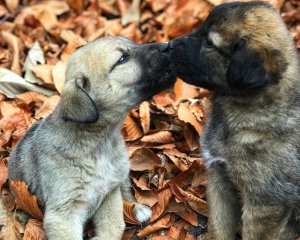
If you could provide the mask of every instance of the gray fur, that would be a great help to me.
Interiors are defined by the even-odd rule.
[[[48,240],[82,240],[83,226],[89,219],[93,219],[96,235],[93,239],[104,240],[110,239],[115,240],[121,239],[125,225],[123,218],[123,206],[120,186],[125,198],[136,202],[135,212],[139,220],[146,221],[151,215],[151,211],[148,207],[138,204],[132,196],[128,187],[128,176],[130,164],[124,142],[120,130],[122,122],[130,109],[161,90],[161,86],[166,88],[174,81],[168,66],[168,59],[165,53],[159,52],[160,44],[138,45],[124,38],[118,37],[106,37],[90,43],[78,49],[69,60],[66,73],[66,81],[60,103],[51,115],[35,124],[20,141],[11,153],[9,160],[9,181],[18,179],[23,181],[29,186],[29,190],[40,199],[44,200],[46,206],[44,224]],[[130,57],[128,61],[121,64],[116,64],[122,55],[123,49]]]

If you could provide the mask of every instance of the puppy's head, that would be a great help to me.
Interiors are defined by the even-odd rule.
[[[198,31],[192,33],[173,40],[169,43],[170,51],[170,57],[172,69],[177,75],[188,83],[206,88],[218,92],[233,94],[247,94],[251,91],[264,88],[266,86],[277,84],[282,78],[288,67],[288,63],[295,52],[292,40],[285,26],[278,13],[269,4],[261,2],[235,2],[220,5],[214,9]]]
[[[96,122],[102,117],[110,118],[121,117],[125,114],[133,107],[157,93],[165,89],[174,83],[175,79],[170,69],[168,56],[165,52],[161,51],[161,44],[147,44],[139,45],[123,37],[105,37],[90,43],[76,50],[69,60],[66,72],[66,81],[59,107],[59,111],[63,119],[73,122],[84,123],[91,123]]]

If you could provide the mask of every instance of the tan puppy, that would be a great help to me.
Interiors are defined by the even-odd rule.
[[[300,75],[297,53],[291,37],[279,14],[268,3],[252,2],[244,3],[236,2],[221,5],[215,8],[198,31],[173,40],[169,45],[170,58],[173,71],[188,83],[207,88],[215,92],[212,102],[212,109],[202,137],[202,152],[208,168],[208,186],[207,193],[210,213],[209,220],[210,239],[223,240],[235,240],[236,229],[239,222],[243,223],[242,235],[244,240],[293,240],[300,235]]]
[[[122,198],[120,188],[127,180],[130,166],[124,141],[120,132],[120,128],[125,117],[132,108],[172,84],[176,78],[170,73],[169,61],[167,54],[160,51],[161,44],[138,45],[127,39],[119,37],[106,37],[90,43],[78,49],[69,60],[66,73],[66,81],[60,103],[51,115],[35,124],[13,150],[9,159],[9,180],[20,179],[28,185],[31,192],[44,200],[46,206],[44,224],[48,240],[82,240],[84,224],[90,219],[94,221],[96,236],[92,239],[103,240],[120,240],[122,236],[125,225],[123,218]],[[141,205],[137,205],[135,211],[137,218],[141,221],[147,220],[151,215],[150,209]]]

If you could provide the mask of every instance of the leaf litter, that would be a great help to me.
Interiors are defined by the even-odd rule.
[[[42,239],[46,239],[42,221],[43,215],[39,207],[44,203],[28,192],[26,184],[17,180],[9,184],[14,196],[9,191],[7,163],[10,151],[25,133],[35,122],[48,116],[59,102],[64,83],[64,76],[67,60],[76,48],[99,37],[121,35],[140,43],[155,41],[164,42],[198,28],[214,6],[231,0],[88,0],[84,1],[70,0],[66,1],[8,0],[0,0],[0,154],[0,239]],[[122,128],[131,162],[131,170],[132,190],[138,202],[150,206],[153,212],[151,219],[142,225],[135,219],[133,212],[134,205],[124,201],[124,219],[128,223],[122,240],[137,239],[166,240],[203,240],[207,219],[207,205],[205,191],[207,183],[206,172],[201,155],[199,141],[210,105],[211,93],[204,89],[189,85],[178,79],[173,88],[158,94],[149,101],[144,102],[127,116]],[[300,49],[300,4],[298,0],[269,0],[280,12],[294,39],[296,46]],[[20,209],[31,215],[25,224],[15,210]],[[91,237],[91,231],[87,230],[86,237]]]

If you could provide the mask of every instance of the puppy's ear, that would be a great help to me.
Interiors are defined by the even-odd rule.
[[[230,87],[240,89],[261,87],[271,82],[279,81],[280,73],[278,67],[280,55],[278,51],[272,51],[268,53],[266,49],[265,52],[261,52],[248,46],[246,46],[245,42],[240,42],[237,46],[231,60],[227,73],[227,80]]]
[[[80,79],[71,80],[65,83],[65,86],[61,98],[60,114],[64,120],[79,123],[93,123],[98,120],[99,114],[96,106],[93,100],[85,89],[84,87],[87,80],[79,78]]]

